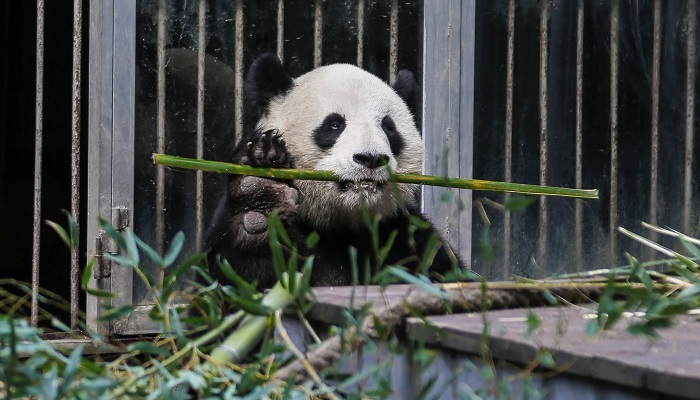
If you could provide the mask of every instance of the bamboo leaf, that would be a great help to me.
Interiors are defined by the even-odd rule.
[[[175,236],[172,241],[172,242],[168,251],[164,258],[164,262],[163,267],[166,268],[170,266],[175,260],[178,256],[183,246],[185,237],[184,233],[180,230]]]
[[[696,283],[691,286],[684,289],[678,296],[679,299],[682,299],[690,297],[697,296],[700,292],[700,283]]]
[[[136,235],[135,234],[134,238],[138,247],[145,252],[152,261],[159,266],[164,265],[164,261],[162,257],[151,247]]]
[[[133,306],[124,305],[126,306],[123,306],[112,308],[106,311],[102,314],[97,317],[97,321],[103,321],[112,320],[124,317],[130,314],[134,310]]]
[[[97,289],[87,288],[84,290],[89,294],[99,298],[114,298],[117,296],[114,293]]]
[[[140,257],[137,245],[135,239],[135,235],[131,229],[127,229],[124,233],[124,237],[127,248],[127,250],[131,260],[133,260],[134,264],[138,264],[140,261]]]
[[[412,284],[428,293],[439,297],[443,299],[443,300],[447,300],[447,294],[439,288],[434,286],[429,282],[424,281],[413,275],[399,268],[393,267],[388,267],[387,270],[392,274],[398,278],[408,283]]]
[[[137,342],[130,345],[126,347],[128,352],[137,351],[142,352],[140,353],[156,356],[168,356],[172,353],[169,350],[162,347],[157,346],[149,342]]]
[[[493,191],[537,195],[545,195],[580,198],[598,199],[598,190],[590,190],[544,186],[460,178],[455,178],[413,174],[394,173],[396,182],[486,191]],[[179,168],[199,170],[211,172],[256,176],[265,178],[331,181],[338,181],[338,177],[330,171],[290,169],[261,168],[215,161],[200,160],[163,154],[153,153],[153,160],[155,164]]]
[[[91,276],[92,276],[92,272],[96,263],[96,258],[93,257],[88,263],[84,269],[81,278],[81,287],[83,290],[87,289],[88,284]]]
[[[66,210],[62,211],[67,215],[68,225],[71,243],[71,250],[79,245],[79,237],[77,224],[71,213]]]
[[[45,221],[45,223],[49,226],[58,234],[61,239],[68,247],[72,249],[72,246],[70,238],[68,234],[65,229],[58,224],[52,221]]]

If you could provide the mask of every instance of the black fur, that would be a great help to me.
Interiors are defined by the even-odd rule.
[[[301,256],[315,255],[311,284],[317,286],[352,284],[350,247],[357,249],[359,283],[366,283],[365,266],[373,273],[378,268],[369,229],[365,227],[357,229],[341,226],[319,231],[320,240],[313,251],[306,249],[306,238],[314,229],[311,221],[304,221],[296,213],[298,203],[303,200],[298,192],[289,182],[244,176],[230,176],[228,192],[206,240],[212,277],[221,280],[226,280],[217,267],[217,258],[225,258],[246,281],[257,281],[261,289],[271,287],[276,281],[270,249],[265,228],[265,218],[276,208],[289,236],[299,250]],[[405,265],[412,271],[417,272],[426,247],[437,240],[439,246],[434,256],[430,274],[443,274],[450,269],[463,266],[446,244],[442,242],[433,226],[414,208],[397,209],[397,214],[382,219],[378,225],[379,245],[383,246],[395,234],[394,244],[384,260],[384,264]],[[266,54],[256,60],[247,76],[248,81],[245,86],[252,109],[257,110],[256,118],[261,117],[272,98],[291,89],[294,84],[274,55]],[[272,131],[262,132],[249,129],[234,150],[233,162],[264,167],[294,167],[293,155],[288,154],[282,138]],[[412,73],[400,73],[394,88],[405,100],[414,95],[415,85]],[[392,143],[392,151],[399,152],[403,145],[392,121],[385,118],[382,125]],[[323,123],[341,123],[329,132],[329,138],[315,138],[321,148],[329,141],[331,147],[335,141],[332,137],[337,128],[344,128],[344,119],[338,114]],[[315,136],[321,136],[317,129]]]
[[[245,118],[244,128],[246,133],[254,130],[257,123],[264,114],[271,100],[276,97],[284,94],[293,88],[294,84],[292,77],[288,75],[281,62],[277,56],[273,53],[269,52],[263,54],[254,60],[249,70],[244,84],[245,108],[244,114]]]
[[[413,73],[406,70],[402,70],[398,72],[395,82],[394,81],[393,88],[405,102],[414,116],[414,118],[420,115],[418,107],[418,100],[417,85]]]
[[[226,259],[243,278],[250,282],[257,280],[261,288],[271,287],[276,281],[271,261],[271,255],[265,229],[265,218],[275,209],[279,210],[280,217],[289,228],[297,225],[295,212],[299,197],[298,191],[287,182],[247,176],[230,176],[228,186],[228,192],[223,203],[223,209],[218,211],[212,227],[208,232],[205,247],[209,251],[208,260],[213,278],[226,281],[217,266],[217,258]],[[281,140],[274,131],[255,131],[243,137],[234,151],[233,162],[241,164],[268,167],[289,168],[293,166],[292,160]],[[290,228],[290,233],[294,235],[294,230]],[[264,218],[259,221],[258,216]]]
[[[329,149],[333,147],[345,128],[345,118],[337,113],[333,113],[326,116],[326,117],[319,127],[314,130],[313,135],[315,143],[322,149]]]
[[[400,135],[396,130],[395,122],[389,116],[385,116],[381,122],[381,126],[388,138],[391,150],[394,155],[397,156],[400,154],[403,149],[404,145],[403,141]]]
[[[352,284],[350,247],[357,249],[359,283],[366,282],[365,270],[367,265],[372,274],[378,269],[373,249],[370,231],[367,227],[355,230],[342,226],[326,230],[317,230],[320,239],[315,249],[310,251],[305,248],[307,238],[314,230],[309,222],[298,219],[295,213],[298,196],[293,187],[285,182],[261,178],[236,176],[231,178],[225,210],[216,223],[207,242],[210,265],[214,279],[226,280],[215,265],[218,257],[228,260],[237,273],[248,281],[257,280],[260,288],[270,288],[276,281],[272,261],[271,253],[264,229],[250,232],[246,229],[246,217],[256,213],[266,216],[274,209],[278,210],[288,234],[299,250],[302,257],[315,254],[311,283],[315,286],[344,285]],[[436,279],[454,267],[464,267],[441,240],[432,225],[415,209],[409,207],[398,211],[396,215],[383,219],[378,225],[379,246],[386,244],[392,234],[396,232],[394,243],[383,264],[404,265],[414,272],[419,272],[420,261],[428,244],[437,238],[439,247],[434,256],[430,272]],[[234,162],[262,166],[292,167],[292,163],[282,141],[271,132],[255,132],[243,139],[235,151]],[[421,224],[414,224],[415,217]]]

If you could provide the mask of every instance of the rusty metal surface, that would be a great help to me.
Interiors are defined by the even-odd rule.
[[[196,156],[199,160],[204,158],[204,115],[205,93],[205,52],[207,43],[206,36],[206,12],[207,8],[205,0],[200,0],[198,14],[198,38],[197,61],[197,112],[196,135]],[[196,171],[196,178],[195,203],[195,249],[202,249],[204,226],[204,186],[203,171]]]
[[[619,23],[620,5],[619,0],[613,0],[611,4],[610,19],[610,77],[611,81],[610,86],[610,198],[609,202],[610,206],[609,210],[610,260],[612,266],[617,265],[617,246],[618,209],[618,108],[619,101],[618,94],[619,66]]]
[[[166,55],[165,45],[166,25],[166,5],[165,0],[159,0],[158,4],[157,25],[157,110],[156,136],[157,138],[156,149],[158,153],[165,153],[165,119],[166,101],[165,97],[166,81],[165,75]],[[164,217],[165,199],[165,168],[159,165],[157,168],[156,185],[155,222],[156,240],[155,247],[156,251],[162,254],[164,250],[163,234],[165,225]]]
[[[683,232],[687,234],[693,234],[692,206],[693,176],[694,129],[695,95],[697,53],[696,44],[697,18],[688,17],[687,20],[687,28],[686,39],[687,43],[686,54],[687,63],[686,72],[686,105],[684,166],[683,203]],[[697,5],[696,0],[689,0],[687,4],[687,16],[697,16]]]
[[[72,119],[71,158],[71,212],[76,224],[76,230],[80,232],[80,161],[81,129],[81,91],[82,83],[81,79],[82,71],[81,67],[82,59],[82,10],[83,4],[82,0],[74,0],[73,31],[73,66],[72,89]],[[71,250],[70,279],[70,327],[74,330],[78,330],[79,292],[80,267],[79,262],[79,250],[77,246]]]
[[[580,0],[578,4],[577,11],[576,78],[576,129],[575,152],[575,182],[577,188],[583,188],[583,87],[584,41],[584,1]],[[583,200],[577,200],[575,206],[575,271],[579,272],[583,270]]]
[[[40,244],[41,214],[42,151],[43,133],[43,86],[44,64],[44,15],[45,9],[44,0],[37,0],[37,29],[36,52],[36,97],[35,120],[34,190],[34,204],[33,227],[32,280],[31,321],[32,326],[37,326],[38,322],[38,300],[39,278]]]
[[[314,39],[313,56],[314,61],[313,64],[314,68],[319,68],[322,64],[323,34],[323,15],[322,0],[315,0],[314,11],[314,28],[313,35]]]
[[[506,89],[505,134],[504,144],[505,148],[504,161],[504,182],[512,182],[513,134],[513,107],[514,85],[513,71],[514,67],[514,47],[515,25],[515,0],[510,0],[508,9],[507,38]],[[511,215],[510,211],[506,211],[504,215],[503,224],[503,256],[502,271],[503,279],[509,279],[510,273],[511,231]],[[504,204],[509,200],[510,194],[506,193],[504,197]]]
[[[547,171],[548,151],[548,61],[549,54],[548,50],[549,38],[549,17],[550,13],[548,1],[541,2],[540,19],[540,37],[539,56],[540,60],[539,69],[539,108],[540,128],[539,171],[539,185],[547,185],[548,177]],[[548,233],[548,227],[549,223],[547,201],[546,196],[540,196],[539,201],[538,238],[538,256],[537,261],[544,270],[547,271]]]
[[[658,198],[659,154],[659,110],[660,88],[661,29],[661,0],[654,0],[653,28],[652,72],[651,133],[650,185],[649,202],[649,222],[652,224],[658,224]],[[652,231],[649,238],[653,241],[658,241],[658,232]],[[649,253],[652,254],[653,250],[650,249]]]
[[[284,7],[285,5],[284,0],[278,0],[277,5],[277,36],[276,51],[277,55],[280,60],[284,60]]]

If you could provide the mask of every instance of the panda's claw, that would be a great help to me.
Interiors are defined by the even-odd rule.
[[[291,159],[287,151],[285,143],[281,133],[277,131],[265,131],[252,136],[249,141],[244,142],[237,150],[237,156],[234,156],[234,162],[237,163],[259,167],[281,167],[285,168],[292,167],[291,163]]]

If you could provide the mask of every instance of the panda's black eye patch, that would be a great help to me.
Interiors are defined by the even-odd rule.
[[[346,126],[346,122],[344,117],[337,113],[334,113],[327,115],[321,125],[316,128],[313,133],[314,140],[319,147],[323,149],[328,149],[334,146],[341,133],[343,132]]]
[[[383,118],[381,122],[381,126],[387,137],[389,141],[390,146],[392,153],[396,156],[402,151],[404,144],[400,134],[396,129],[396,126],[394,122],[388,115]]]

